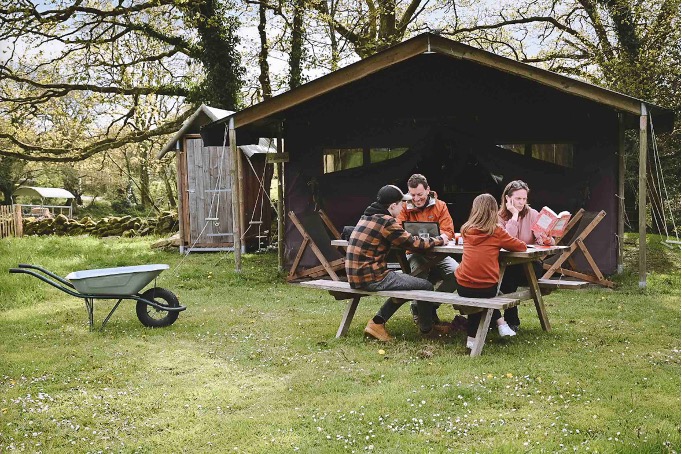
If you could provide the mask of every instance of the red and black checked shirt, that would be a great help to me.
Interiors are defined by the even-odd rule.
[[[371,216],[362,216],[350,236],[347,250],[345,266],[348,280],[351,288],[361,288],[367,284],[379,282],[384,279],[388,272],[387,263],[387,254],[392,246],[410,249],[427,249],[444,244],[442,237],[431,238],[427,240],[408,234],[392,216],[376,214]]]

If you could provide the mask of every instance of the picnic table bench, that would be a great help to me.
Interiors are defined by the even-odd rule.
[[[483,348],[491,320],[493,310],[504,310],[518,305],[525,297],[530,296],[528,292],[518,292],[512,295],[490,298],[471,298],[463,297],[453,293],[447,293],[423,290],[403,290],[371,291],[350,288],[349,282],[328,280],[314,280],[293,284],[305,287],[327,291],[338,300],[351,299],[343,314],[341,322],[336,334],[337,339],[345,335],[355,314],[360,298],[367,296],[376,296],[406,300],[418,300],[450,305],[465,314],[479,312],[485,312],[479,323],[473,348],[469,356],[479,356]]]

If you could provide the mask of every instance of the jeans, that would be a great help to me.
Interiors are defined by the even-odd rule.
[[[457,284],[458,295],[471,298],[491,298],[497,296],[497,285],[484,288],[471,288],[462,286]],[[478,326],[483,313],[483,311],[467,315],[467,335],[470,337],[475,337],[477,332]],[[496,322],[501,316],[499,310],[494,310],[492,316],[491,323]]]
[[[435,290],[441,292],[452,293],[457,289],[457,284],[454,273],[459,265],[455,259],[449,256],[442,256],[428,257],[422,254],[415,253],[410,255],[408,259],[412,273],[418,269],[420,270],[415,276],[426,279],[435,284],[438,280],[442,280],[441,285]],[[441,305],[437,303],[433,305],[432,319],[436,323],[439,319],[437,313],[437,309]],[[412,303],[411,308],[413,316],[417,314],[417,310],[416,303]]]
[[[524,270],[524,265],[520,264],[516,265],[511,265],[507,266],[500,286],[500,292],[503,294],[515,292],[519,286],[527,286],[528,282]],[[505,310],[504,315],[505,321],[509,324],[519,326],[520,324],[520,320],[518,314],[518,306]],[[536,277],[540,277],[545,273],[539,260],[534,262],[532,262]]]
[[[363,288],[370,291],[393,290],[433,290],[433,285],[428,280],[406,274],[390,271],[382,281],[365,285]],[[433,303],[424,301],[416,301],[419,318],[419,327],[422,332],[429,332],[433,326],[432,310]],[[389,298],[380,308],[375,316],[382,319],[384,323],[407,301],[404,300]]]

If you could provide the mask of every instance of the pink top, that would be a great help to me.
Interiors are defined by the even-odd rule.
[[[523,217],[519,217],[518,221],[514,221],[510,218],[507,222],[498,216],[498,222],[506,231],[511,236],[519,239],[527,244],[533,244],[544,245],[544,238],[537,233],[531,230],[531,228],[539,216],[539,212],[536,210],[529,207],[528,213]],[[551,245],[555,244],[554,239],[550,237]]]

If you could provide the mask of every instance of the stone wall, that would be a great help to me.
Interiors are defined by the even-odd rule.
[[[163,211],[158,218],[143,218],[127,216],[117,217],[109,217],[96,220],[86,217],[79,220],[69,219],[63,215],[59,215],[53,218],[37,218],[27,217],[23,219],[24,235],[60,235],[65,236],[86,234],[99,237],[115,236],[132,237],[154,234],[159,235],[169,235],[179,231],[177,212]]]

